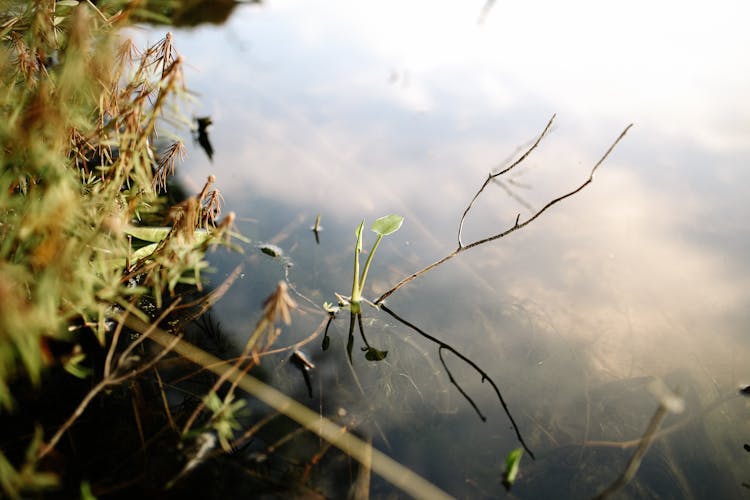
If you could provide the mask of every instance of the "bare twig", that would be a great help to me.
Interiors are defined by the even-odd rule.
[[[462,240],[462,234],[464,222],[474,203],[487,186],[492,180],[504,175],[513,169],[525,160],[537,147],[541,141],[547,134],[550,130],[557,114],[553,114],[542,132],[525,153],[507,167],[495,173],[490,172],[487,178],[471,200],[463,213],[459,223],[457,239],[459,249],[463,247]]]
[[[520,214],[517,214],[514,224],[510,227],[496,234],[466,244],[462,243],[462,230],[464,221],[476,200],[490,182],[497,177],[508,172],[526,159],[531,152],[535,149],[541,140],[548,132],[555,117],[554,114],[540,136],[522,156],[508,167],[494,174],[490,173],[487,178],[472,199],[463,214],[459,223],[458,236],[458,247],[452,252],[422,269],[405,277],[375,300],[374,304],[379,305],[393,293],[410,282],[458,255],[464,251],[504,237],[528,225],[534,221],[550,208],[564,200],[577,194],[592,182],[594,175],[597,170],[633,125],[629,124],[621,133],[592,168],[587,179],[576,188],[550,201],[525,220],[520,221]]]

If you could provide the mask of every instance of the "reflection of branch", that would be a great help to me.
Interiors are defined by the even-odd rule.
[[[564,200],[575,195],[592,182],[596,171],[632,126],[632,123],[626,127],[592,168],[587,179],[576,188],[550,201],[525,220],[520,221],[520,214],[516,215],[515,223],[510,227],[496,234],[466,244],[462,243],[462,232],[464,222],[475,201],[492,180],[508,172],[526,159],[531,152],[535,149],[549,130],[555,117],[554,114],[545,128],[537,139],[527,151],[517,160],[506,168],[496,173],[490,173],[465,210],[459,222],[458,235],[458,248],[444,257],[420,270],[404,278],[374,301],[375,305],[380,305],[383,301],[398,289],[420,276],[458,255],[465,250],[502,238],[526,226],[535,220],[551,207]]]
[[[535,209],[532,204],[525,199],[514,191],[501,180],[495,179],[494,183],[502,189],[510,198],[514,200],[525,208],[531,212]],[[507,183],[517,187],[520,185],[509,179]]]
[[[437,344],[439,348],[438,352],[442,363],[446,370],[450,380],[473,407],[483,421],[487,421],[471,398],[460,388],[448,369],[442,356],[442,350],[444,349],[452,353],[465,362],[481,375],[482,382],[487,381],[491,384],[500,402],[514,429],[516,435],[520,443],[532,459],[536,458],[525,442],[515,421],[512,416],[508,407],[498,387],[489,375],[474,362],[464,355],[448,344],[425,332],[415,325],[397,315],[397,314],[384,305],[380,305],[381,309],[406,326],[412,329],[427,339]]]
[[[361,463],[370,463],[373,471],[412,497],[437,499],[450,498],[447,494],[411,470],[399,464],[379,450],[372,447],[338,425],[250,375],[246,374],[239,379],[238,387],[306,428],[311,432],[341,449],[350,456]],[[223,363],[216,357],[178,338],[173,350],[189,361],[207,367],[219,377],[233,368],[227,363]],[[152,334],[151,339],[163,346],[169,345],[176,337],[157,328]]]
[[[486,421],[486,417],[481,413],[481,411],[473,400],[462,388],[457,382],[454,378],[443,357],[442,351],[445,346],[439,345],[438,352],[439,358],[448,376],[450,381],[471,405],[482,421]]]

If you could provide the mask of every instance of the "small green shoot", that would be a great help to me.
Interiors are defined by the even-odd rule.
[[[515,482],[519,469],[520,462],[524,449],[519,447],[511,451],[506,458],[505,469],[502,482],[508,492]]]
[[[357,239],[355,249],[353,282],[350,303],[351,312],[358,315],[361,311],[362,293],[370,266],[375,252],[379,245],[382,238],[397,231],[402,225],[404,218],[401,216],[392,214],[377,219],[372,225],[371,230],[377,234],[377,238],[372,248],[369,253],[360,276],[360,269],[359,256],[363,248],[362,239],[362,235],[364,224],[364,219],[358,226],[355,233]]]
[[[314,234],[316,242],[316,244],[320,244],[319,234],[323,229],[323,228],[320,223],[321,219],[321,215],[317,214],[316,220],[314,226],[310,228]]]

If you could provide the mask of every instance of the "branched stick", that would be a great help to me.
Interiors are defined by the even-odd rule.
[[[458,231],[458,248],[442,258],[420,270],[404,278],[374,301],[375,305],[381,305],[386,298],[405,285],[438,266],[455,257],[464,251],[504,237],[530,224],[550,208],[564,200],[577,194],[592,182],[596,171],[607,158],[633,125],[632,123],[625,128],[592,168],[588,177],[584,182],[574,189],[550,201],[526,220],[520,221],[520,214],[517,214],[514,224],[510,227],[498,233],[463,245],[461,236],[464,221],[477,198],[483,191],[490,181],[497,177],[506,173],[526,159],[530,153],[534,150],[550,128],[555,116],[553,115],[542,133],[534,143],[521,157],[508,167],[495,174],[490,174],[468,205],[461,218]]]
[[[493,388],[511,424],[520,443],[532,459],[535,458],[533,453],[525,442],[515,421],[498,387],[490,376],[473,361],[458,351],[450,345],[427,333],[412,323],[400,317],[394,312],[384,305],[381,305],[380,308],[397,320],[415,331],[427,339],[438,345],[440,358],[449,375],[450,382],[458,388],[461,393],[473,407],[483,421],[486,420],[472,399],[460,388],[448,369],[442,356],[442,350],[444,349],[452,353],[473,368],[481,377],[482,382],[488,381]]]
[[[535,141],[524,154],[520,156],[517,160],[507,167],[496,173],[490,172],[487,178],[471,200],[463,213],[459,223],[457,239],[459,248],[463,248],[462,239],[462,234],[464,222],[474,203],[487,186],[492,180],[509,172],[526,159],[537,147],[541,141],[547,134],[550,130],[556,115],[557,114],[553,114],[542,132]]]

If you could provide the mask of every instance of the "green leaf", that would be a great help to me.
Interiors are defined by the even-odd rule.
[[[381,361],[385,359],[389,351],[381,351],[375,348],[369,347],[366,352],[365,357],[368,361]]]
[[[81,365],[85,358],[85,354],[81,353],[73,356],[64,365],[64,369],[69,373],[78,378],[85,379],[92,373],[91,369],[85,366]]]
[[[168,235],[172,228],[170,227],[150,227],[128,226],[124,232],[134,237],[144,241],[153,242],[160,242]]]
[[[364,219],[363,219],[355,231],[355,235],[357,240],[356,244],[355,251],[360,252],[362,251],[362,235],[364,224]]]
[[[97,497],[93,493],[91,489],[90,483],[87,481],[83,481],[80,486],[80,496],[81,500],[97,500]]]
[[[508,453],[506,459],[505,470],[503,474],[503,484],[508,491],[515,482],[518,473],[520,461],[523,452],[523,448],[517,448]]]
[[[158,247],[158,243],[153,243],[140,248],[132,253],[130,257],[131,262],[136,262],[151,255]]]
[[[392,214],[380,218],[375,221],[372,226],[372,231],[379,235],[384,236],[394,233],[401,227],[404,219],[402,216]]]

